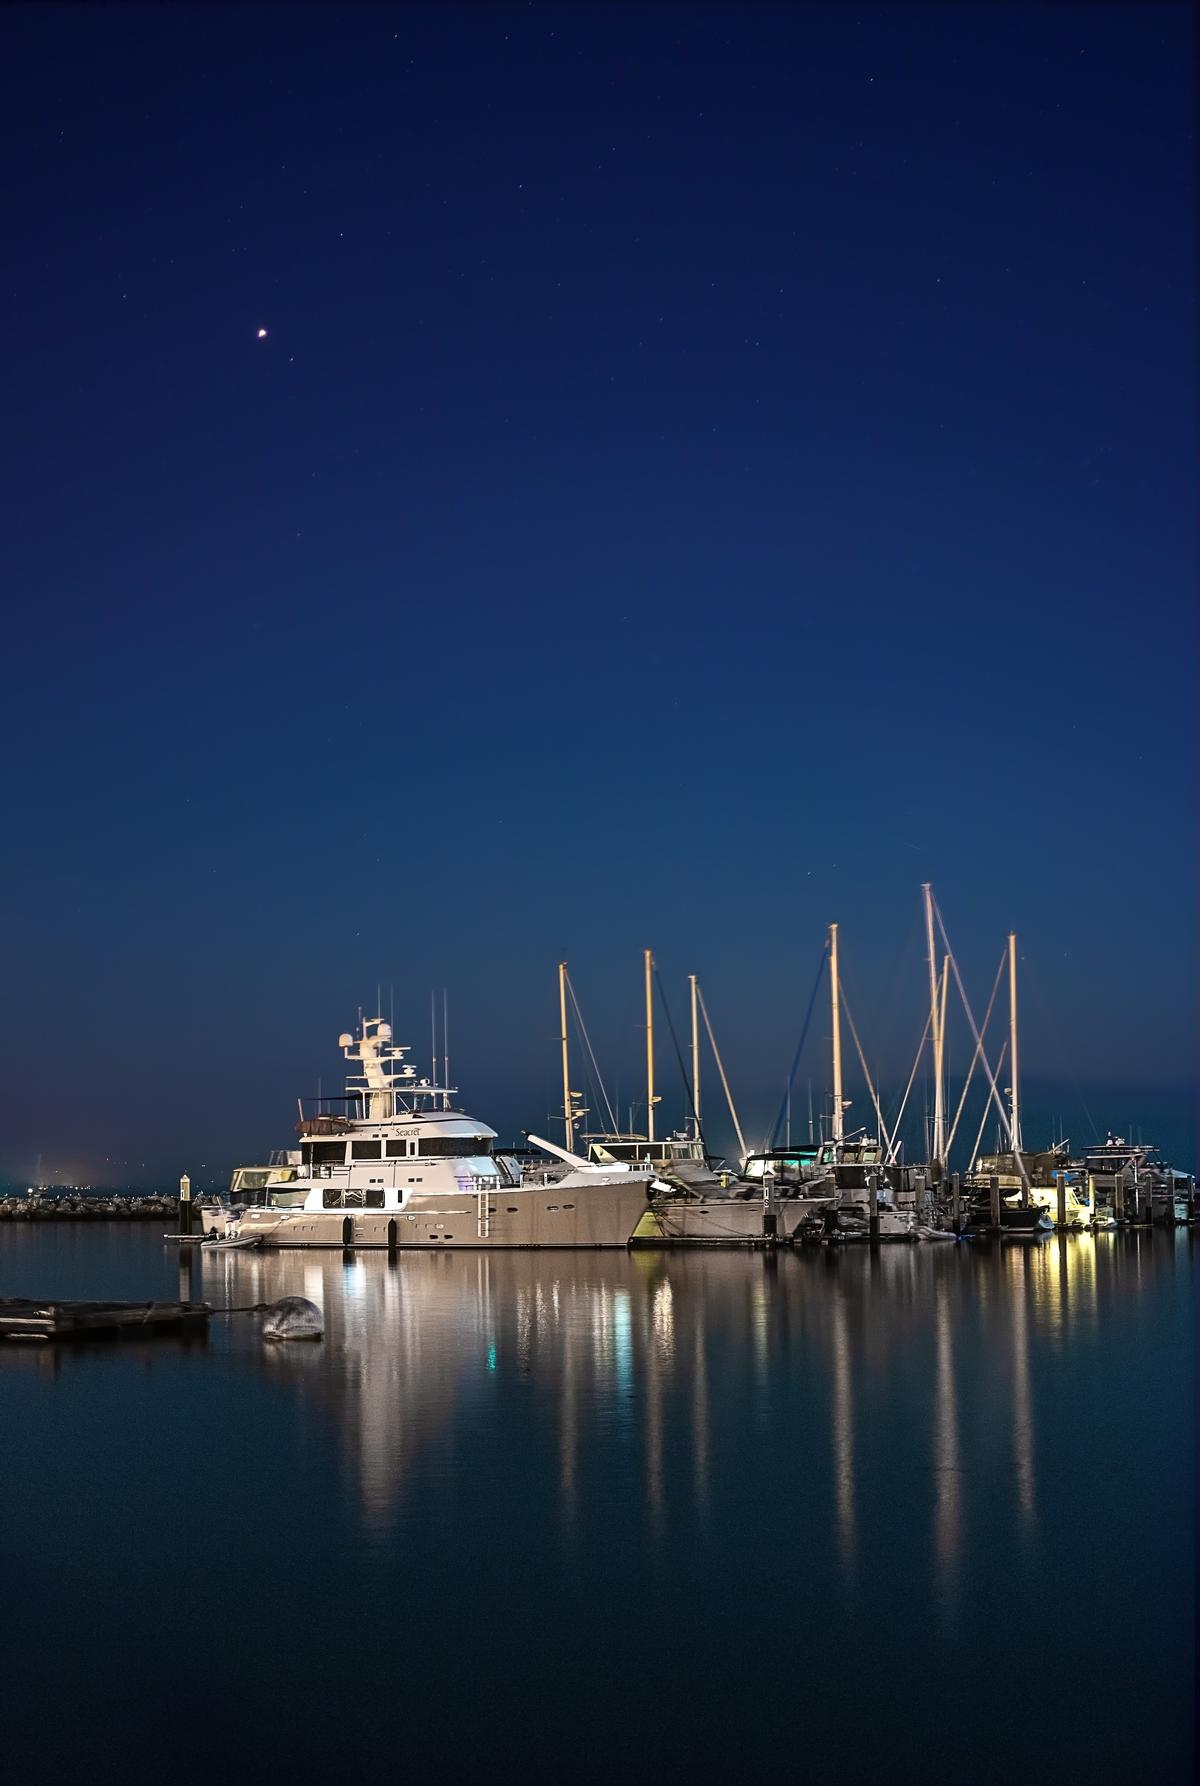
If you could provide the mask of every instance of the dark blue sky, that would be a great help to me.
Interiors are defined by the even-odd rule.
[[[68,1166],[100,1178],[212,1166],[286,1142],[294,1094],[338,1073],[334,1037],[382,980],[423,1052],[430,985],[450,986],[455,1067],[471,1106],[501,1127],[543,1123],[557,1074],[554,964],[565,953],[613,1079],[637,1072],[641,946],[654,945],[681,1018],[685,973],[699,971],[746,1103],[774,1109],[827,921],[840,920],[856,1018],[889,1081],[903,1076],[923,1018],[917,887],[933,879],[970,985],[984,1002],[1006,930],[1018,929],[1031,983],[1023,1050],[1030,1075],[1123,1088],[1101,1127],[1194,1075],[1194,89],[1190,13],[1168,7],[534,8],[7,9],[0,21],[0,119],[6,175],[0,575],[6,595],[2,1176]],[[824,1084],[823,1040],[804,1071]]]

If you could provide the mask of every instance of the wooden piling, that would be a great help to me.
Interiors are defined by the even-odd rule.
[[[952,1174],[951,1179],[952,1227],[956,1234],[961,1231],[961,1174],[957,1171]]]
[[[185,1173],[180,1177],[178,1210],[179,1218],[179,1233],[189,1235],[192,1231],[192,1215],[191,1182],[189,1174]]]
[[[1000,1183],[998,1174],[992,1174],[989,1180],[990,1206],[990,1216],[992,1229],[999,1232],[1001,1228],[1001,1208]]]
[[[1060,1229],[1066,1229],[1066,1186],[1065,1175],[1061,1171],[1056,1174],[1057,1190],[1057,1224]]]
[[[878,1189],[879,1182],[877,1174],[871,1173],[868,1177],[869,1205],[869,1244],[876,1249],[880,1242],[880,1227]]]

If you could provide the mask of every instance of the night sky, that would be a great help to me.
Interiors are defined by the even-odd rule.
[[[452,1069],[468,1108],[506,1132],[545,1125],[558,1093],[556,962],[566,956],[603,1065],[625,1104],[638,1089],[642,946],[654,946],[678,1028],[697,971],[749,1126],[774,1116],[829,920],[838,919],[853,1013],[890,1089],[900,1090],[925,1016],[919,883],[932,879],[972,995],[983,1005],[1009,928],[1021,936],[1024,1062],[1046,1126],[1061,1118],[1077,1141],[1173,1107],[1177,1150],[1194,1066],[1194,62],[1186,7],[534,7],[5,10],[0,20],[4,349],[0,570],[5,612],[1,1179],[70,1173],[105,1183],[212,1177],[289,1140],[296,1094],[338,1084],[337,1034],[382,993],[425,1061],[430,987],[449,988]],[[827,1081],[822,1003],[798,1083]],[[683,1116],[666,1030],[660,1050],[664,1121]]]

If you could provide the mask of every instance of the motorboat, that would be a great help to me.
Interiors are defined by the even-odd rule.
[[[223,1237],[273,1247],[425,1248],[622,1247],[629,1244],[656,1181],[652,1166],[616,1162],[607,1166],[564,1155],[568,1170],[560,1176],[522,1170],[520,1162],[494,1149],[497,1132],[455,1104],[456,1088],[419,1076],[386,1020],[378,1016],[361,1021],[358,1035],[342,1033],[338,1045],[353,1067],[344,1095],[299,1108],[298,1143],[266,1168],[260,1202],[225,1214]],[[564,1151],[529,1137],[551,1155]]]

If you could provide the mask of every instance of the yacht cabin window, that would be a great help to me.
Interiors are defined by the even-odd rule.
[[[354,1140],[351,1144],[351,1156],[353,1160],[379,1160],[382,1156],[382,1141],[377,1138],[362,1140]]]
[[[425,1157],[472,1157],[485,1156],[490,1153],[490,1138],[481,1136],[426,1136],[419,1141],[419,1153]]]
[[[345,1140],[305,1142],[302,1148],[303,1163],[305,1167],[336,1164],[344,1164],[346,1157],[346,1145]]]

